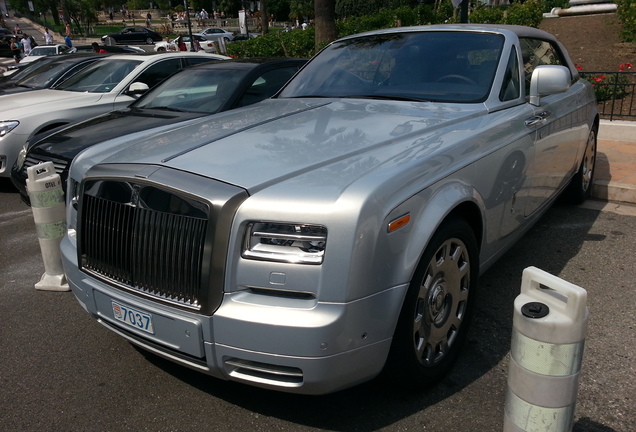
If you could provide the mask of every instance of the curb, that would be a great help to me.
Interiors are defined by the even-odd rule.
[[[592,198],[604,201],[629,204],[636,204],[636,186],[633,185],[623,184],[605,180],[594,180],[591,193]]]
[[[636,121],[625,121],[615,120],[611,121],[607,120],[601,120],[600,123],[598,138],[600,140],[636,142]]]
[[[598,144],[597,153],[601,150],[605,155],[603,162],[607,164],[610,170],[610,175],[613,163],[619,166],[622,164],[628,164],[633,160],[635,152],[621,152],[612,147],[612,143],[605,143],[606,151],[602,151],[604,146],[603,141],[620,142],[623,147],[623,151],[625,145],[633,145],[636,149],[636,122],[632,121],[615,121],[601,120],[598,136]],[[595,179],[592,186],[591,197],[595,199],[616,203],[631,204],[636,204],[636,184],[613,181],[604,179]],[[597,155],[597,172],[599,159]]]

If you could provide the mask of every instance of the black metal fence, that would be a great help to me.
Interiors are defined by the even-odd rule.
[[[636,72],[621,71],[617,72],[580,72],[581,77],[588,80],[594,87],[598,103],[598,110],[602,119],[610,120],[636,120]]]

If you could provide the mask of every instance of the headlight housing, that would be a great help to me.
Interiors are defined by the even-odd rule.
[[[12,130],[19,125],[19,121],[0,121],[0,140]]]
[[[324,226],[294,223],[268,222],[254,222],[249,224],[246,233],[242,256],[248,259],[304,264],[310,264],[317,265],[323,263],[327,237],[327,230]]]

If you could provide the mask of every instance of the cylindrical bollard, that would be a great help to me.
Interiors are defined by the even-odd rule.
[[[35,284],[35,288],[39,290],[58,291],[69,291],[70,289],[65,277],[62,265],[60,243],[66,232],[64,196],[60,176],[55,172],[53,162],[47,162],[27,168],[27,176],[26,185],[31,205],[45,269],[40,281]]]
[[[575,404],[578,390],[578,380],[582,359],[589,312],[586,305],[587,293],[584,289],[534,267],[528,267],[523,272],[520,296],[515,298],[512,339],[504,422],[504,432],[563,432],[572,430]]]

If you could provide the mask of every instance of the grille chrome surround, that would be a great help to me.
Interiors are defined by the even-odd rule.
[[[229,235],[237,209],[248,197],[247,191],[239,187],[209,179],[203,180],[200,176],[171,168],[144,164],[98,164],[88,169],[77,191],[77,258],[80,270],[118,289],[124,290],[150,300],[165,303],[201,314],[213,315],[223,301],[227,255],[230,239]]]
[[[83,198],[82,236],[81,247],[81,265],[84,270],[122,286],[149,296],[197,310],[201,307],[199,295],[201,287],[201,276],[207,225],[207,219],[162,212],[107,200],[86,194]]]

